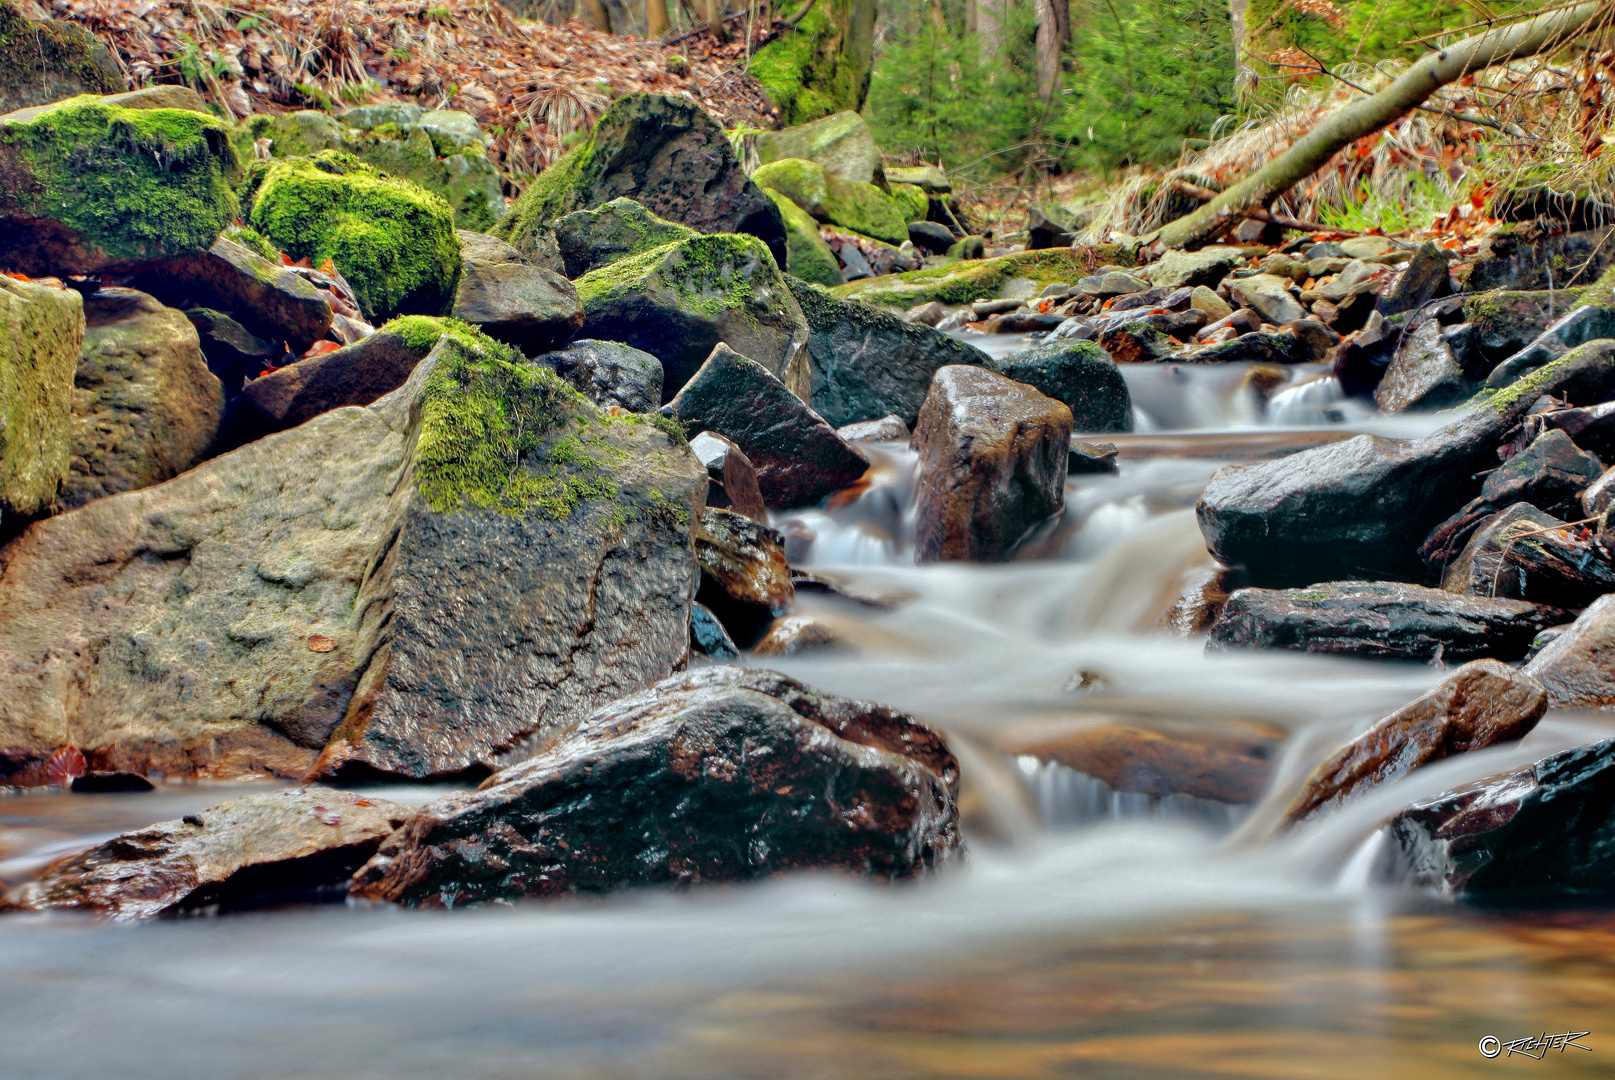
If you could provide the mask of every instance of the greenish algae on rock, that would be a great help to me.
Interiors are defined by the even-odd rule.
[[[805,159],[821,165],[829,174],[851,181],[885,185],[886,181],[881,153],[866,122],[858,113],[848,110],[814,121],[756,135],[756,146],[761,165],[787,159]]]
[[[73,22],[57,20],[30,20],[9,0],[0,0],[0,114],[87,94],[113,94],[125,89],[117,63],[106,46],[85,28]]]
[[[906,212],[874,184],[844,180],[827,172],[822,165],[802,159],[784,159],[761,167],[754,172],[753,179],[758,185],[784,195],[817,220],[841,226],[895,245],[908,239]]]
[[[632,198],[623,197],[612,200],[597,208],[574,211],[555,223],[556,242],[564,263],[566,277],[574,279],[626,256],[636,255],[660,246],[697,235],[694,229],[657,217]]]
[[[409,181],[388,176],[348,154],[324,150],[313,157],[277,162],[256,171],[247,193],[251,201],[249,223],[293,258],[308,258],[317,265],[329,258],[353,286],[365,316],[373,322],[401,313],[444,314],[452,304],[463,262],[450,208],[442,198]]]
[[[839,285],[842,280],[838,260],[820,235],[818,224],[810,215],[785,196],[769,188],[763,189],[778,207],[785,221],[787,232],[787,273],[801,280],[826,286]]]
[[[227,180],[239,172],[239,161],[223,124],[209,116],[182,109],[132,109],[108,104],[93,96],[80,96],[46,108],[22,120],[0,120],[0,260],[10,269],[35,276],[89,273],[206,251],[239,210]]]
[[[0,527],[13,515],[31,516],[40,512],[54,499],[69,470],[74,377],[85,332],[83,302],[79,292],[18,281],[0,276]]]
[[[873,63],[873,47],[876,6],[871,0],[818,0],[798,23],[752,55],[748,72],[761,83],[786,124],[803,124],[840,111],[859,111],[868,93]]]
[[[1041,284],[1068,283],[1087,273],[1089,253],[1100,264],[1128,265],[1133,261],[1124,247],[1106,244],[1090,249],[1059,248],[1015,253],[994,258],[962,262],[846,283],[832,290],[839,296],[889,307],[907,308],[932,301],[949,305],[996,297],[1004,282],[1012,278],[1028,278]]]

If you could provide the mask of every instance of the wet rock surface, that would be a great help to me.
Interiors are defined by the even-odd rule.
[[[784,537],[775,530],[733,511],[709,507],[701,511],[692,535],[696,560],[702,574],[697,599],[743,647],[755,643],[775,617],[788,610],[795,594],[784,549]]]
[[[534,360],[551,368],[567,382],[601,407],[615,406],[637,413],[652,412],[662,403],[663,371],[660,361],[653,355],[620,343],[585,339],[571,343],[561,350],[536,356]]]
[[[465,233],[460,233],[463,268],[450,314],[480,329],[491,337],[534,355],[557,347],[572,338],[584,324],[584,313],[574,286],[561,275],[532,263],[514,248],[490,237],[481,237],[474,245],[465,243]]]
[[[1077,341],[1043,345],[1004,357],[991,365],[992,369],[1011,380],[1031,386],[1043,394],[1065,404],[1071,410],[1073,431],[1082,432],[1124,432],[1132,430],[1133,420],[1130,395],[1120,371],[1104,350],[1090,342]]]
[[[1062,509],[1072,420],[1070,408],[1028,386],[979,368],[949,366],[937,372],[911,440],[919,456],[915,532],[916,559],[921,562],[949,560],[993,561],[1004,558],[1028,529]]]
[[[1524,598],[1527,582],[1519,567],[1505,567],[1502,557],[1507,540],[1504,532],[1518,533],[1510,527],[1522,522],[1525,530],[1560,527],[1564,524],[1561,520],[1538,510],[1528,503],[1518,502],[1483,520],[1471,535],[1462,552],[1446,567],[1441,586],[1451,592],[1475,596]]]
[[[707,506],[722,509],[731,509],[761,524],[767,524],[769,515],[757,479],[755,467],[745,454],[733,441],[712,432],[701,432],[690,441],[691,450],[707,471],[708,479]]]
[[[639,254],[661,245],[686,239],[696,235],[696,230],[658,217],[632,198],[623,197],[612,200],[597,208],[574,211],[555,223],[555,239],[568,278],[575,279],[626,256]]]
[[[1430,319],[1421,324],[1396,350],[1393,358],[1374,394],[1375,402],[1382,411],[1391,413],[1414,409],[1435,409],[1450,406],[1467,396],[1469,388],[1462,366],[1442,335],[1440,324]]]
[[[1370,789],[1396,779],[1437,760],[1524,737],[1542,717],[1548,706],[1547,694],[1535,679],[1495,660],[1478,660],[1459,668],[1429,692],[1384,719],[1330,757],[1315,770],[1285,813],[1285,822],[1293,824],[1321,812],[1334,809]]]
[[[1272,738],[1227,739],[1201,733],[1196,737],[1124,724],[1102,723],[1064,729],[1011,731],[995,744],[1002,752],[1055,762],[1101,781],[1117,792],[1137,793],[1162,798],[1179,795],[1231,804],[1253,804],[1266,788],[1272,769],[1271,757],[1277,742]]]
[[[1615,891],[1615,743],[1608,740],[1551,755],[1527,768],[1477,783],[1409,807],[1389,823],[1390,851],[1381,868],[1388,877],[1432,888],[1445,895],[1479,903],[1520,904],[1608,899]]]
[[[696,374],[661,411],[681,423],[690,435],[705,430],[724,436],[740,447],[754,467],[759,488],[767,505],[773,509],[813,505],[862,476],[869,464],[863,454],[839,437],[828,423],[793,394],[762,365],[720,343]]]
[[[0,911],[78,911],[124,921],[202,910],[233,910],[270,903],[341,899],[352,874],[409,815],[407,808],[377,796],[315,788],[252,795],[116,837],[81,854],[49,865],[39,880],[20,887],[0,901]]]
[[[1615,704],[1615,596],[1607,595],[1595,601],[1530,661],[1525,670],[1546,688],[1550,702],[1555,708],[1602,708]]]
[[[1446,591],[1398,583],[1353,581],[1328,583],[1291,590],[1241,589],[1233,594],[1211,630],[1211,645],[1218,647],[1260,647],[1378,658],[1457,661],[1489,656],[1505,660],[1522,659],[1538,631],[1570,621],[1571,611],[1516,600],[1457,595]]]
[[[940,736],[903,713],[815,692],[772,672],[719,667],[679,676],[595,712],[532,760],[492,776],[477,792],[441,799],[420,809],[354,877],[355,896],[438,908],[495,900],[603,892],[636,885],[676,886],[764,877],[787,870],[826,869],[879,878],[906,878],[951,860],[960,850],[953,785],[957,767]]]
[[[204,252],[169,261],[135,275],[130,284],[173,306],[214,308],[232,315],[251,331],[265,338],[284,342],[299,355],[329,332],[333,319],[331,304],[321,291],[288,268],[276,264],[230,238],[221,236]]]
[[[75,378],[71,470],[58,501],[64,509],[73,509],[95,499],[160,483],[199,463],[214,444],[226,406],[222,383],[209,369],[194,327],[182,313],[159,304],[151,297],[132,289],[101,289],[84,300],[86,335]]]

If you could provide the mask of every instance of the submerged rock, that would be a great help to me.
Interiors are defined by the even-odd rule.
[[[535,357],[536,361],[549,367],[575,388],[602,407],[616,406],[631,412],[652,412],[662,401],[663,369],[656,356],[616,342],[585,339],[571,342],[566,348]]]
[[[805,402],[810,394],[806,349],[809,327],[782,274],[761,242],[747,235],[699,236],[622,259],[583,276],[576,284],[586,315],[584,336],[619,341],[656,356],[664,368],[663,400],[670,400],[697,371],[720,342],[762,365]]]
[[[889,414],[881,418],[847,425],[837,429],[837,434],[850,443],[877,442],[907,442],[911,437],[911,430],[901,417],[894,414]]]
[[[1376,658],[1456,661],[1488,656],[1511,661],[1524,656],[1537,632],[1570,620],[1570,611],[1517,600],[1458,595],[1443,590],[1396,583],[1348,581],[1287,590],[1248,588],[1235,591],[1210,631],[1214,647],[1261,647]]]
[[[86,333],[75,380],[71,470],[59,500],[62,508],[73,509],[95,499],[160,483],[198,464],[213,446],[226,407],[222,383],[209,369],[195,329],[182,313],[163,306],[146,294],[130,289],[110,288],[89,295],[84,302]]]
[[[1244,805],[1254,803],[1266,789],[1278,740],[1271,738],[1230,739],[1217,732],[1197,732],[1189,737],[1124,724],[1102,723],[1045,730],[1012,730],[996,743],[1000,752],[1051,761],[1101,781],[1115,791],[1141,794],[1162,798],[1179,794],[1220,803]]]
[[[48,866],[40,879],[15,889],[0,904],[0,911],[71,910],[125,921],[198,910],[239,908],[257,903],[329,900],[345,896],[351,875],[410,814],[407,808],[384,799],[329,789],[311,788],[252,795],[116,837],[89,850]]]
[[[80,358],[85,329],[82,296],[76,291],[18,281],[0,275],[0,526],[13,516],[31,517],[45,508],[55,497],[70,468],[74,375]]]
[[[762,365],[720,343],[695,375],[661,411],[681,423],[689,435],[710,430],[736,443],[753,465],[763,499],[770,508],[781,509],[815,505],[830,494],[858,480],[870,466],[867,459]]]
[[[806,351],[812,408],[837,428],[894,414],[910,425],[916,420],[935,371],[949,364],[988,366],[993,362],[984,352],[953,337],[856,300],[845,300],[805,282],[787,281],[806,319],[810,332]]]
[[[1029,529],[1062,509],[1072,417],[1070,408],[1028,386],[979,368],[951,365],[937,371],[911,440],[918,457],[915,533],[916,559],[921,562],[944,560],[994,561],[1004,558]]]
[[[1085,341],[1071,341],[1039,346],[992,361],[988,366],[1007,378],[1031,386],[1043,394],[1065,404],[1072,413],[1074,431],[1086,433],[1132,431],[1132,408],[1126,382],[1116,364],[1099,345]]]
[[[354,877],[354,895],[421,906],[458,907],[469,903],[602,892],[643,885],[680,886],[760,878],[791,870],[834,870],[883,879],[910,877],[952,860],[960,851],[955,794],[957,767],[941,736],[912,718],[883,706],[817,693],[773,672],[717,667],[681,675],[598,710],[533,759],[492,776],[476,793],[445,797],[420,809]]]
[[[1316,814],[1336,808],[1367,791],[1446,757],[1522,738],[1536,725],[1548,707],[1547,695],[1535,679],[1494,660],[1475,660],[1452,673],[1432,690],[1382,720],[1331,756],[1316,769],[1285,813],[1285,823],[1294,824]]]
[[[1482,781],[1409,807],[1389,823],[1390,855],[1381,868],[1392,880],[1434,888],[1443,894],[1470,901],[1514,904],[1607,899],[1615,890],[1615,740],[1607,740],[1549,756],[1524,769]]]

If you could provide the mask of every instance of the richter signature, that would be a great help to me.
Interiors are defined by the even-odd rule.
[[[1566,1048],[1571,1047],[1591,1051],[1590,1047],[1580,1044],[1577,1040],[1591,1033],[1587,1031],[1577,1032],[1567,1032],[1550,1035],[1546,1033],[1505,1042],[1492,1035],[1487,1035],[1480,1040],[1479,1047],[1480,1053],[1487,1058],[1496,1058],[1506,1049],[1510,1057],[1517,1053],[1539,1060],[1550,1050],[1558,1050],[1562,1053]]]

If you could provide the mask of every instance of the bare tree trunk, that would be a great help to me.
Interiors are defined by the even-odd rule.
[[[728,37],[725,27],[724,17],[727,6],[725,0],[706,0],[706,15],[710,33],[717,41],[726,42]]]
[[[1329,161],[1339,150],[1397,120],[1419,106],[1444,85],[1495,64],[1548,51],[1585,32],[1605,8],[1602,2],[1588,2],[1472,36],[1421,59],[1383,90],[1334,111],[1283,154],[1194,213],[1166,225],[1155,235],[1166,248],[1195,248],[1220,237],[1242,220],[1252,208],[1265,209],[1278,197]]]
[[[645,7],[645,14],[646,26],[645,33],[647,37],[660,37],[668,33],[670,26],[670,20],[666,0],[646,0]]]
[[[602,0],[583,0],[583,7],[589,22],[595,29],[612,34],[613,30],[609,11]]]
[[[996,62],[1003,49],[1003,28],[1006,0],[977,0],[977,24],[982,62],[990,68]]]
[[[1061,45],[1055,11],[1055,0],[1036,0],[1037,28],[1036,38],[1037,70],[1037,91],[1039,100],[1045,107],[1051,103],[1057,90],[1059,82]]]
[[[1056,25],[1059,31],[1059,42],[1062,50],[1071,44],[1072,38],[1070,0],[1052,0],[1052,6]]]

